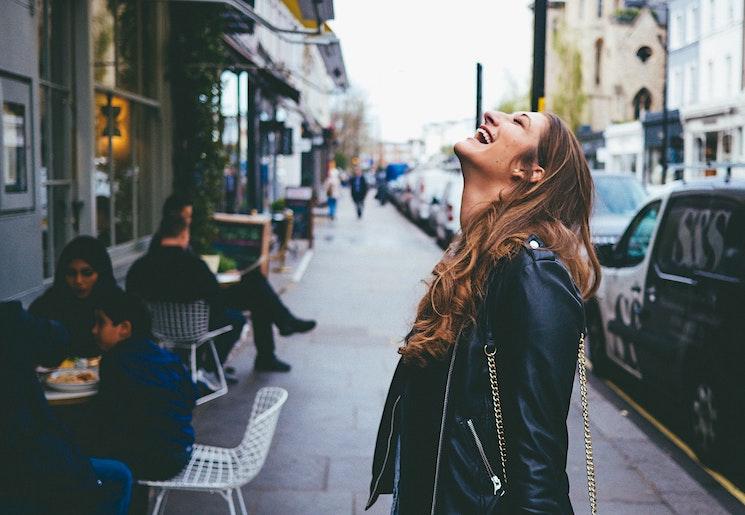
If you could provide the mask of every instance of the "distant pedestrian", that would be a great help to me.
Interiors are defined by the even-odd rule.
[[[350,181],[351,195],[356,207],[358,219],[362,217],[365,199],[368,189],[368,185],[365,177],[363,176],[360,168],[356,168],[353,176]]]
[[[381,493],[394,493],[392,515],[414,513],[478,513],[484,515],[531,513],[573,514],[566,471],[568,445],[566,421],[584,326],[583,301],[596,292],[601,269],[590,240],[589,217],[592,211],[593,183],[582,149],[571,130],[554,114],[488,112],[475,136],[454,145],[465,178],[462,206],[462,235],[435,267],[427,292],[420,302],[413,326],[399,352],[402,356],[391,383],[380,426],[374,458],[369,508]]]
[[[333,221],[335,218],[337,205],[337,201],[341,184],[338,175],[338,171],[335,167],[328,169],[327,177],[324,183],[324,187],[327,197],[328,215]]]

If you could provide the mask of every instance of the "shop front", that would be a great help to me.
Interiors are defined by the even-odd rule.
[[[55,262],[65,244],[78,234],[94,235],[108,246],[119,277],[145,246],[157,222],[161,203],[171,190],[170,142],[167,128],[169,117],[163,59],[166,37],[166,4],[144,0],[39,0],[35,2],[11,2],[4,6],[0,26],[0,99],[3,127],[0,136],[4,156],[0,163],[0,263],[0,299],[16,298],[27,301],[35,297],[53,280]]]

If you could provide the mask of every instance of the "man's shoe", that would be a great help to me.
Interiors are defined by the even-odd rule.
[[[255,364],[255,370],[261,372],[288,372],[291,370],[291,366],[275,357],[268,359],[256,359]]]
[[[232,373],[232,374],[225,371],[225,375],[224,373],[225,379],[227,384],[231,386],[236,384],[240,381],[239,380],[236,374]]]
[[[287,336],[291,335],[295,333],[304,333],[309,331],[315,328],[317,324],[315,320],[304,320],[296,318],[293,318],[284,324],[279,326],[279,331],[281,336]]]

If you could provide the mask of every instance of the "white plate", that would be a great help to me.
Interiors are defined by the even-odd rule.
[[[96,388],[99,382],[98,369],[63,369],[49,374],[46,378],[46,382],[47,386],[58,391],[75,392],[87,391]],[[95,374],[95,379],[78,383],[66,383],[54,382],[54,379],[68,375],[80,374],[82,372],[89,372]]]

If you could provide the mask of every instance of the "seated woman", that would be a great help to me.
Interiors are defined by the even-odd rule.
[[[31,304],[29,311],[34,315],[62,322],[71,335],[71,352],[74,357],[88,357],[100,355],[100,350],[94,340],[91,330],[95,322],[94,312],[100,299],[114,290],[119,290],[114,277],[112,263],[105,246],[98,240],[90,236],[79,236],[68,243],[61,253],[55,272],[54,284],[40,297]]]

